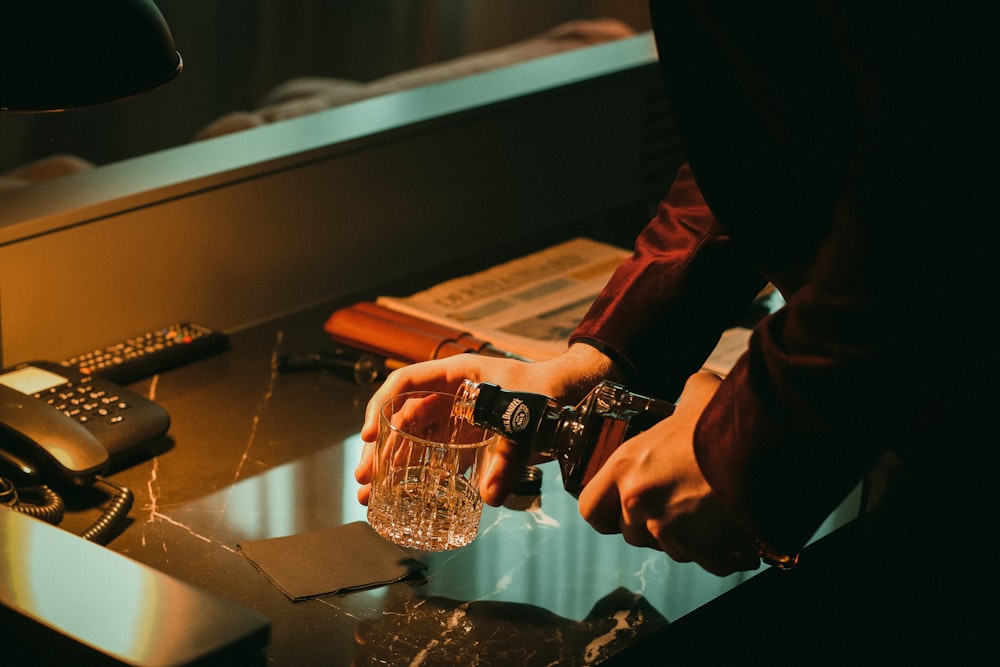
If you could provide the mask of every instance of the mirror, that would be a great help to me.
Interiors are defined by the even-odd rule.
[[[168,86],[139,97],[108,105],[51,114],[0,114],[0,208],[4,189],[21,187],[221,134],[398,89],[474,73],[478,68],[506,65],[505,57],[524,58],[570,47],[563,37],[549,34],[545,48],[525,48],[494,59],[483,55],[534,38],[571,20],[613,19],[575,32],[572,47],[613,39],[620,25],[637,32],[649,29],[647,0],[512,0],[502,3],[478,0],[228,0],[194,3],[183,0],[157,0],[186,63],[184,73]],[[302,95],[292,103],[287,97],[276,102],[275,94]]]

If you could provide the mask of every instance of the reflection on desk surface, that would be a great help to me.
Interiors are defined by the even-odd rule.
[[[680,616],[745,579],[748,573],[720,579],[692,564],[677,564],[658,551],[629,547],[618,535],[598,535],[578,514],[575,500],[561,489],[558,467],[551,463],[541,465],[544,475],[541,503],[530,511],[485,507],[479,537],[468,548],[432,553],[413,551],[414,556],[430,566],[418,593],[468,600],[508,601],[539,606],[567,618],[582,619],[599,599],[620,585],[648,598],[668,617]],[[273,469],[171,512],[169,517],[196,534],[205,534],[233,549],[240,540],[277,537],[365,519],[365,508],[356,502],[353,469],[360,453],[361,441],[356,436],[335,447]]]
[[[628,546],[619,536],[597,535],[579,515],[575,500],[562,490],[557,466],[543,463],[544,479],[540,502],[530,511],[485,507],[479,537],[470,546],[450,552],[412,553],[428,566],[425,580],[340,596],[331,596],[293,604],[275,590],[267,598],[285,600],[276,606],[282,616],[293,616],[310,607],[324,622],[351,630],[355,645],[343,655],[347,665],[353,651],[355,664],[405,664],[419,659],[452,660],[461,665],[472,651],[480,664],[509,664],[515,655],[524,664],[592,664],[712,599],[753,575],[747,572],[720,579],[692,564],[677,564],[660,552]],[[263,576],[248,562],[240,563],[234,546],[242,540],[278,537],[364,519],[366,509],[356,503],[352,473],[362,444],[355,435],[343,443],[273,469],[169,512],[169,521],[227,556],[227,571],[243,587],[260,591]],[[524,663],[527,648],[535,657]]]
[[[523,503],[533,509],[485,508],[478,538],[466,547],[451,552],[413,554],[427,566],[424,581],[398,583],[365,591],[292,602],[238,551],[240,542],[305,533],[365,519],[365,508],[357,504],[353,473],[362,445],[357,433],[371,391],[325,374],[278,375],[274,361],[280,352],[322,348],[325,309],[302,315],[298,324],[288,319],[239,332],[226,353],[171,372],[135,389],[159,401],[172,416],[172,446],[112,476],[136,493],[130,524],[108,547],[188,583],[226,597],[264,614],[272,624],[267,659],[269,665],[466,664],[474,654],[476,664],[594,664],[738,585],[753,573],[718,578],[691,564],[677,564],[660,552],[628,546],[619,535],[600,536],[579,515],[575,500],[563,490],[557,466],[545,463],[540,503]],[[63,526],[84,520],[72,511]]]

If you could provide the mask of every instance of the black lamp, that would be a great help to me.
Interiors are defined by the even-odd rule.
[[[4,0],[0,9],[0,111],[56,111],[126,98],[157,87],[173,79],[182,70],[182,60],[175,48],[172,35],[160,11],[151,0]]]

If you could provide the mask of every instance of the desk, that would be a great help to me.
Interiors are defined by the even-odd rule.
[[[365,509],[356,503],[353,470],[361,445],[358,433],[371,390],[324,373],[278,374],[275,361],[280,353],[317,352],[331,345],[321,327],[332,306],[308,310],[235,333],[228,352],[131,385],[163,405],[173,418],[169,438],[148,455],[109,476],[132,489],[136,497],[130,523],[108,548],[178,578],[256,609],[270,618],[273,629],[267,655],[269,665],[460,664],[594,664],[727,591],[751,575],[717,578],[690,564],[676,564],[659,552],[627,546],[619,536],[602,536],[591,530],[578,514],[574,499],[562,490],[557,469],[546,463],[540,509],[485,508],[478,540],[461,550],[432,554],[414,552],[428,567],[424,583],[400,583],[372,590],[293,603],[243,557],[236,546],[242,541],[289,535],[365,519]],[[63,527],[79,532],[98,512],[83,499],[74,499]]]

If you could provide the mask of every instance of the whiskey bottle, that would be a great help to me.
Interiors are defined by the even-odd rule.
[[[563,405],[546,395],[505,390],[495,384],[465,380],[456,396],[451,414],[479,426],[491,429],[533,451],[558,461],[565,490],[576,497],[609,457],[622,442],[673,413],[674,404],[665,400],[647,397],[629,391],[622,386],[608,381],[600,382],[577,406]]]

